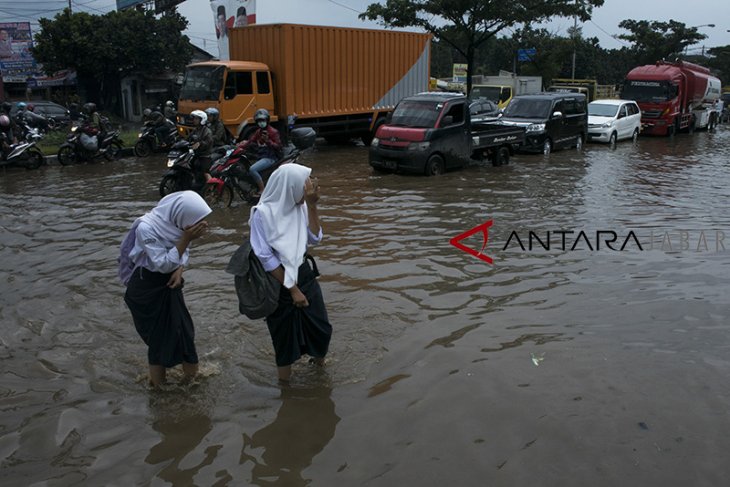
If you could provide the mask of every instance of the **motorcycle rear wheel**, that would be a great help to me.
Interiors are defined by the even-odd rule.
[[[118,141],[114,140],[116,141],[111,142],[109,146],[104,154],[105,158],[110,161],[115,160],[120,158],[122,148],[122,144]]]
[[[37,150],[29,150],[25,164],[26,169],[37,169],[41,167],[45,161],[45,159],[41,151],[36,149]]]
[[[140,158],[144,158],[149,156],[152,152],[152,146],[149,141],[145,140],[139,140],[135,145],[133,150],[136,157]]]
[[[211,207],[227,208],[231,205],[233,197],[233,193],[230,187],[226,185],[223,186],[221,191],[219,194],[216,183],[207,183],[203,190],[203,197],[207,204]]]
[[[62,165],[69,165],[77,162],[77,156],[73,147],[69,146],[61,146],[57,154],[58,161]]]

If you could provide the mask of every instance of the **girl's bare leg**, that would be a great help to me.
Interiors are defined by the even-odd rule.
[[[183,362],[182,365],[183,371],[186,378],[188,379],[192,378],[197,375],[198,371],[198,363],[194,364],[188,363]]]
[[[153,365],[149,364],[149,378],[151,385],[156,387],[162,385],[165,381],[166,374],[166,370],[164,366],[158,365]]]
[[[291,374],[291,365],[287,365],[289,366],[277,367],[279,381],[284,382],[288,382],[290,378]]]

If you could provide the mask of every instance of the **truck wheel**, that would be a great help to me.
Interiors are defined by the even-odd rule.
[[[583,148],[583,135],[581,134],[580,133],[577,137],[575,147],[577,151],[581,151]]]
[[[493,160],[493,166],[497,167],[503,165],[508,165],[510,157],[510,150],[506,147],[501,147],[494,153]]]
[[[428,160],[425,166],[425,176],[435,176],[443,174],[444,170],[444,161],[442,157],[437,154],[433,154]]]
[[[696,124],[694,117],[693,117],[688,128],[688,132],[689,134],[693,134],[695,132]]]
[[[609,145],[611,148],[615,148],[617,140],[617,133],[615,132],[613,132],[610,137],[609,141]]]
[[[546,138],[543,145],[543,154],[548,156],[551,152],[552,148],[552,143],[550,139]]]

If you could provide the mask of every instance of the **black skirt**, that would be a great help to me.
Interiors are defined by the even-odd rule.
[[[276,363],[279,367],[290,365],[300,358],[304,354],[318,358],[324,357],[327,352],[333,328],[329,322],[320,286],[316,278],[318,274],[310,267],[309,262],[305,260],[298,270],[298,286],[309,302],[309,306],[304,308],[295,307],[288,289],[282,285],[277,309],[270,315],[266,319],[275,351]]]
[[[167,286],[171,274],[156,273],[143,268],[136,268],[128,284],[124,299],[131,312],[137,332],[148,347],[148,361],[150,365],[160,365],[166,367],[172,367],[184,362],[194,364],[199,363],[194,341],[194,326],[183,297],[182,286],[172,289]]]

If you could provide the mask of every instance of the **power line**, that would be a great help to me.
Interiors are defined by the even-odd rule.
[[[327,0],[328,2],[344,8],[352,11],[359,14],[362,13],[362,12],[353,8],[349,6],[338,2],[333,0]]]
[[[624,44],[628,46],[631,46],[631,44],[621,39],[616,35],[609,34],[609,33],[597,24],[591,19],[589,19],[589,23],[590,22],[597,28],[602,32],[613,39]]]

